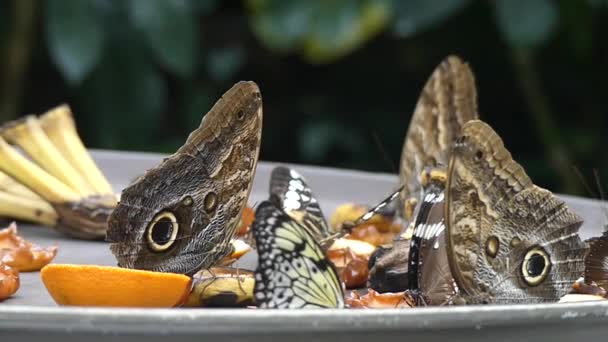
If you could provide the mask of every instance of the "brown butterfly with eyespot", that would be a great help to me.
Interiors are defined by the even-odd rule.
[[[184,145],[154,168],[149,170],[122,192],[120,203],[110,217],[107,238],[112,243],[110,248],[121,267],[187,274],[191,275],[200,269],[211,267],[232,251],[231,242],[250,192],[258,158],[262,128],[262,99],[258,86],[253,82],[239,82],[226,92],[204,117],[199,127],[190,134]]]
[[[456,290],[451,300],[456,303],[524,303],[553,302],[569,292],[572,285],[584,272],[587,247],[580,239],[578,231],[583,221],[581,217],[570,210],[564,202],[549,191],[534,185],[521,166],[514,161],[500,138],[488,124],[478,120],[474,120],[465,124],[452,150],[447,176],[445,195],[445,240],[450,272],[456,285]]]
[[[403,189],[400,194],[400,203],[399,208],[402,216],[411,223],[409,229],[411,230],[424,197],[420,176],[429,168],[446,168],[452,143],[459,134],[463,124],[478,117],[477,110],[477,94],[474,76],[469,66],[456,56],[449,56],[438,65],[424,86],[417,103],[408,128],[402,150],[399,177]],[[410,241],[397,240],[390,246],[378,249],[370,259],[370,275],[368,286],[380,292],[400,292],[410,287],[408,277],[408,257],[411,253],[420,254],[419,250],[410,251]],[[414,235],[414,240],[420,240]],[[419,241],[413,245],[420,245]]]

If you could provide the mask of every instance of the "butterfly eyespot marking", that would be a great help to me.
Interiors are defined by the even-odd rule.
[[[545,280],[549,273],[551,267],[551,263],[547,253],[542,247],[535,246],[528,250],[524,257],[521,268],[521,272],[525,283],[530,286],[536,286],[541,284]]]
[[[162,252],[167,250],[175,243],[179,229],[179,225],[174,214],[168,211],[164,211],[156,215],[148,227],[146,233],[147,246],[154,252]]]
[[[214,192],[210,192],[208,193],[207,193],[204,199],[204,208],[207,213],[211,213],[212,212],[216,209],[217,205],[217,194]]]
[[[486,241],[485,247],[486,255],[491,258],[495,258],[498,253],[500,245],[500,243],[499,239],[495,236],[490,236]]]
[[[182,201],[182,205],[187,206],[188,206],[192,205],[193,201],[192,197],[190,196],[186,196]]]
[[[236,114],[237,119],[239,120],[243,120],[245,116],[244,112],[243,110],[239,110]]]
[[[518,237],[514,237],[511,241],[510,243],[510,247],[513,248],[517,247],[521,242],[521,241]]]
[[[483,152],[481,150],[477,150],[475,154],[475,160],[479,161],[480,160],[481,160],[483,156]]]

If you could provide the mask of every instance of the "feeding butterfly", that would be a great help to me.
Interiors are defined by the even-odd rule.
[[[255,285],[254,290],[256,304],[261,308],[340,308],[344,306],[343,292],[338,276],[334,267],[326,258],[323,250],[309,230],[288,215],[269,201],[264,201],[257,207],[255,220],[252,227],[256,242],[259,258],[257,268],[255,272]]]

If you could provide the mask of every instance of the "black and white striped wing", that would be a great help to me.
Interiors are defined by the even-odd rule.
[[[458,290],[450,271],[445,242],[445,228],[444,205],[445,195],[443,186],[432,183],[424,191],[421,204],[416,215],[415,226],[410,246],[408,262],[408,282],[411,290],[416,290],[425,296],[426,305],[438,305],[449,304],[458,294]]]
[[[270,197],[273,202],[293,219],[297,221],[305,227],[313,236],[318,241],[322,241],[330,235],[329,228],[318,202],[304,178],[299,173],[292,169],[283,166],[279,166],[274,168],[271,174],[270,185]]]
[[[252,227],[258,250],[258,266],[255,272],[255,286],[254,290],[256,304],[261,308],[344,308],[344,301],[342,287],[334,267],[326,258],[322,249],[315,239],[304,226],[300,224],[270,202],[264,201],[258,207],[255,220]]]

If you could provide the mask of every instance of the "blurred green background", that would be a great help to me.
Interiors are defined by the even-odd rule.
[[[395,173],[406,128],[421,88],[436,65],[449,54],[457,54],[470,63],[477,77],[481,117],[497,130],[516,159],[521,162],[537,184],[561,192],[590,195],[573,168],[578,167],[594,193],[597,189],[592,170],[597,169],[608,180],[608,118],[606,114],[608,107],[608,46],[603,39],[608,31],[608,0],[497,0],[493,1],[437,0],[392,1],[388,0],[260,0],[238,1],[190,0],[0,0],[0,120],[5,121],[29,113],[39,113],[65,101],[73,107],[82,138],[89,147],[131,150],[171,152],[182,144],[217,98],[237,80],[255,80],[261,87],[264,100],[264,125],[261,159],[391,172]]]

